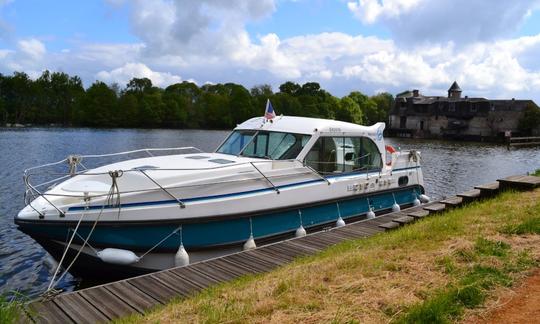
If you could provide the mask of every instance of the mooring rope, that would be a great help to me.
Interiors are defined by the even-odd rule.
[[[112,182],[111,187],[109,191],[109,194],[90,230],[83,243],[70,263],[65,269],[61,276],[55,281],[55,278],[72,243],[73,239],[77,233],[78,228],[86,212],[83,213],[80,218],[72,236],[66,248],[55,272],[47,289],[43,294],[42,297],[49,298],[57,294],[59,291],[54,289],[59,282],[64,278],[80,255],[82,251],[87,244],[94,231],[96,226],[100,219],[102,215],[106,205],[112,200],[116,190],[118,197],[117,197],[119,203],[120,199],[119,194],[120,196],[118,185],[116,179],[118,177],[123,173],[117,171],[109,172],[110,176],[111,174]]]

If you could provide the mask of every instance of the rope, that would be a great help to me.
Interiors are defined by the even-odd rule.
[[[106,201],[107,205],[114,207],[120,207],[120,192],[118,184],[117,179],[123,175],[123,171],[121,170],[118,170],[114,171],[110,171],[107,173],[111,176],[112,182],[108,197]],[[114,196],[116,193],[116,203],[114,200]]]
[[[139,257],[139,259],[141,259],[153,250],[160,245],[170,237],[175,234],[181,231],[182,227],[181,224],[180,226],[164,238],[151,248]],[[181,236],[181,240],[182,240],[182,236],[180,235]]]
[[[82,157],[79,155],[69,155],[66,160],[69,165],[69,172],[70,176],[74,176],[76,174],[77,170],[77,165],[81,163],[82,161]]]
[[[65,248],[62,256],[54,273],[46,291],[46,293],[51,290],[52,286],[53,288],[53,283],[66,256],[69,249],[69,247],[72,243],[76,233],[88,209],[88,202],[87,200],[85,210],[82,214],[75,228],[74,232]]]
[[[93,232],[103,213],[106,204],[104,203],[86,238],[69,265],[65,269],[61,276],[55,281],[54,280],[61,266],[69,248],[71,245],[74,237],[82,220],[83,216],[87,213],[83,213],[80,218],[75,230],[66,248],[53,277],[49,286],[43,295],[46,296],[50,294],[49,292],[64,278],[80,255],[80,254],[88,242]],[[106,203],[110,201],[114,195],[116,189],[118,192],[118,202],[119,200],[119,194],[118,185],[115,178],[122,174],[115,170],[114,172],[109,172],[112,179],[112,183],[111,187],[109,191],[109,196],[106,200]]]

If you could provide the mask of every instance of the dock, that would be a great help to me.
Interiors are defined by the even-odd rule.
[[[266,245],[250,250],[236,253],[183,266],[76,291],[64,293],[47,300],[37,300],[27,304],[21,319],[24,323],[87,323],[106,322],[136,313],[143,314],[155,306],[164,305],[175,298],[186,298],[214,285],[232,280],[245,275],[264,273],[289,263],[297,258],[315,254],[331,246],[347,240],[364,238],[405,226],[430,215],[437,214],[449,209],[458,207],[472,201],[492,196],[501,190],[513,188],[528,190],[540,187],[540,177],[528,176],[512,176],[488,184],[477,186],[473,189],[442,200],[378,216],[374,218],[353,222],[343,226],[309,234],[303,237],[290,239]]]
[[[540,136],[537,136],[533,137],[509,137],[507,140],[507,146],[509,150],[511,147],[515,147],[536,146],[540,146]]]

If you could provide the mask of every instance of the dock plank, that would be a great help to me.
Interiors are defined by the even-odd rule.
[[[100,287],[96,287],[82,290],[77,293],[80,295],[95,307],[100,309],[103,314],[108,318],[112,320],[116,318],[129,315],[133,313],[137,312],[137,310],[121,300],[104,288]]]
[[[478,189],[472,189],[458,194],[455,196],[461,197],[467,202],[477,199],[481,196],[481,191]]]
[[[463,197],[455,196],[453,196],[440,201],[440,203],[442,203],[446,205],[448,207],[457,207],[463,204]]]
[[[168,271],[162,271],[154,274],[154,278],[169,288],[174,290],[180,295],[185,297],[192,295],[197,292],[201,290],[202,288],[195,284],[183,278],[177,276],[173,274]]]
[[[233,279],[237,277],[236,275],[230,274],[230,273],[217,270],[209,264],[203,263],[198,263],[188,267],[191,269],[201,273],[218,281],[228,281]]]
[[[281,260],[285,263],[287,263],[291,262],[299,256],[292,256],[289,254],[283,253],[280,251],[266,249],[262,249],[258,251],[261,254],[271,257]]]
[[[52,301],[45,301],[43,302],[36,302],[32,303],[28,306],[29,312],[33,320],[38,324],[45,323],[49,324],[50,323],[75,323],[65,312]]]
[[[390,221],[392,222],[383,223],[385,224],[380,224],[379,227],[383,228],[385,230],[391,230],[400,227],[400,224],[396,222]]]
[[[489,183],[488,183],[481,185],[476,186],[473,188],[478,189],[481,191],[490,192],[490,193],[499,191],[500,183],[497,181]]]
[[[349,234],[352,238],[361,238],[370,236],[373,234],[366,233],[364,230],[352,228],[348,226],[346,227],[340,228],[335,231],[340,231],[340,232]]]
[[[68,293],[69,294],[60,295],[53,299],[54,303],[68,315],[74,322],[79,323],[102,323],[110,321],[102,312],[78,294]]]
[[[500,184],[501,188],[508,189],[506,188],[527,189],[531,189],[535,188],[540,187],[540,177],[535,176],[521,175],[516,176],[512,176],[497,180]]]
[[[392,221],[402,225],[410,223],[413,222],[414,222],[415,218],[410,216],[403,216],[398,218],[397,218]]]
[[[152,277],[151,275],[133,278],[125,281],[134,286],[143,292],[155,299],[164,304],[179,294]]]
[[[155,306],[160,304],[157,300],[153,298],[131,285],[124,281],[118,281],[104,286],[107,290],[113,294],[139,312],[142,313]]]
[[[444,211],[446,207],[444,204],[438,203],[437,204],[433,204],[428,206],[424,206],[424,209],[430,212],[431,213],[435,213]]]
[[[407,213],[408,216],[414,217],[418,219],[423,218],[429,215],[431,213],[427,210],[422,209],[420,210],[419,210]]]
[[[258,273],[258,272],[251,269],[248,269],[240,265],[232,264],[220,258],[220,259],[213,260],[212,264],[218,268],[231,272],[236,273],[240,276],[249,275],[253,274]]]
[[[190,267],[181,267],[177,268],[170,269],[170,273],[175,275],[197,286],[202,290],[207,288],[215,284],[220,282],[217,280],[193,271],[188,268]]]
[[[274,244],[263,247],[262,249],[266,251],[270,251],[286,255],[295,258],[300,256],[312,254],[314,250],[293,243],[293,241],[286,241],[279,244]]]

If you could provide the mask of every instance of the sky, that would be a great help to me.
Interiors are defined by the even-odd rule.
[[[287,81],[300,83],[319,82],[324,89],[337,96],[343,96],[352,91],[361,91],[369,95],[384,91],[395,94],[408,89],[419,89],[423,95],[443,96],[453,81],[457,80],[465,95],[472,97],[533,99],[540,104],[540,0],[202,0],[55,0],[0,0],[0,73],[8,75],[16,71],[25,72],[35,79],[45,70],[58,71],[80,76],[87,87],[97,80],[124,86],[132,77],[148,77],[156,86],[165,87],[176,82],[191,81],[197,84],[235,82],[249,88],[256,85],[271,84],[276,92],[279,85]]]

